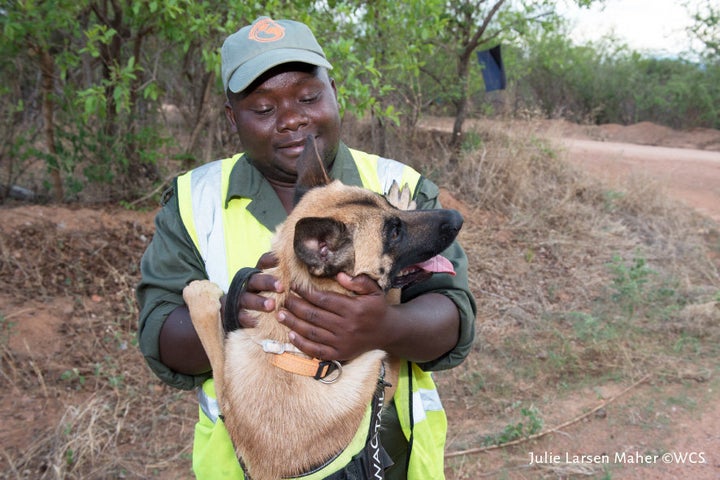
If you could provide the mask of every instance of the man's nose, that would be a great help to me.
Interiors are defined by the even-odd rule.
[[[279,112],[277,124],[277,130],[281,132],[286,130],[295,131],[308,123],[308,119],[303,110],[299,108],[294,108],[290,106],[284,108]]]

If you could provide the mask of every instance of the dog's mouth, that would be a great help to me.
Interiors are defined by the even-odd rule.
[[[393,279],[391,283],[391,288],[402,288],[412,284],[426,280],[431,277],[433,273],[447,273],[451,275],[455,275],[453,264],[446,258],[441,255],[437,255],[426,261],[412,265],[403,269]]]

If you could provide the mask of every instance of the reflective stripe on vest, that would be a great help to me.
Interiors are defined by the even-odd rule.
[[[413,392],[413,420],[417,423],[425,420],[427,411],[442,411],[443,407],[437,390],[418,389],[420,390]]]
[[[177,183],[179,202],[179,209],[182,220],[195,246],[205,263],[206,272],[209,279],[220,286],[226,293],[231,279],[230,274],[227,248],[224,200],[226,198],[230,174],[240,155],[237,155],[229,159],[208,163],[179,177]]]
[[[197,394],[199,406],[204,415],[214,423],[216,423],[220,416],[220,408],[218,400],[215,398],[214,383],[212,379],[210,379],[202,384],[202,388],[199,388]]]
[[[408,441],[412,442],[407,475],[408,480],[444,479],[444,451],[447,427],[447,419],[434,383],[431,373],[423,371],[419,366],[410,362],[402,362],[395,399],[395,404],[402,429]],[[408,407],[412,404],[412,413]]]

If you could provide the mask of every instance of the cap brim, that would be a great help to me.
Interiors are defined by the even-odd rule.
[[[288,48],[286,49],[277,49],[263,54],[246,62],[243,66],[231,74],[227,87],[231,92],[235,93],[243,91],[261,75],[265,72],[274,67],[285,63],[296,62],[300,62],[332,69],[332,65],[323,57],[313,52],[306,50]]]

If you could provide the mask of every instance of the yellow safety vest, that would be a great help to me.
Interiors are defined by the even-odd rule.
[[[205,164],[177,178],[178,203],[181,219],[195,246],[204,261],[209,280],[217,284],[226,292],[236,271],[243,267],[254,266],[261,255],[269,250],[273,233],[245,209],[252,200],[245,198],[234,198],[225,206],[231,172],[243,154],[238,154],[233,157]],[[411,447],[408,475],[409,480],[444,480],[444,450],[447,420],[431,375],[410,362],[404,362],[394,398],[402,430]],[[193,470],[198,480],[244,479],[243,473],[223,422],[217,422],[220,413],[212,379],[208,379],[198,391],[199,420],[196,424],[193,447]],[[394,180],[400,185],[408,184],[414,192],[421,175],[402,163],[351,149],[351,154],[360,174],[363,187],[385,194]],[[319,472],[298,478],[305,480],[319,480],[343,468],[364,446],[369,423],[369,414],[366,417],[352,442],[344,452]],[[238,239],[242,239],[243,248],[237,248]]]

